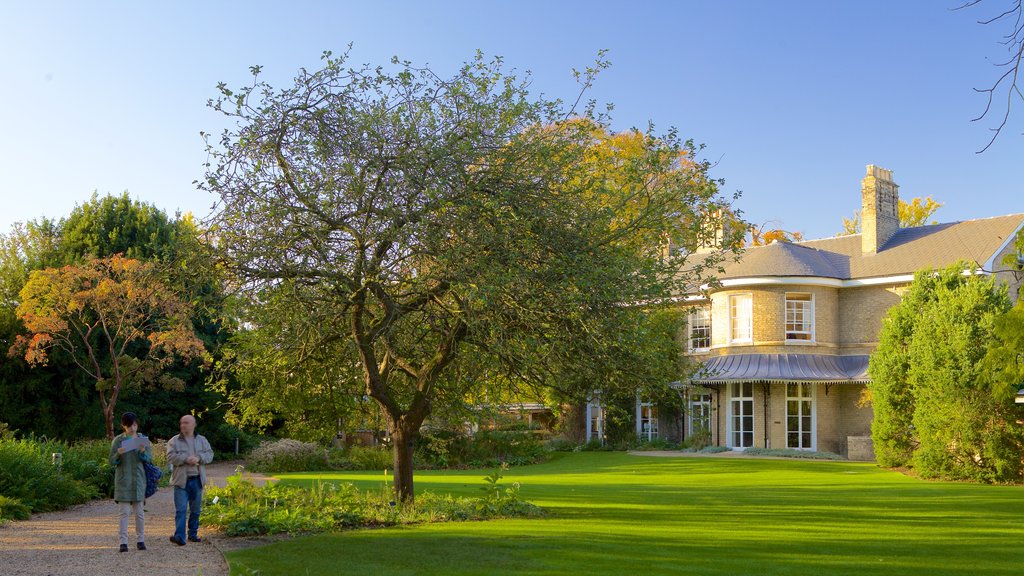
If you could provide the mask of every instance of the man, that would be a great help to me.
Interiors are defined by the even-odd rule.
[[[180,433],[171,438],[167,446],[167,460],[173,466],[171,483],[174,487],[175,521],[175,532],[170,541],[180,546],[186,545],[186,516],[188,529],[187,540],[193,542],[201,542],[198,531],[203,489],[207,482],[205,467],[213,458],[212,448],[205,437],[195,434],[196,420],[192,415],[183,415],[179,421]]]

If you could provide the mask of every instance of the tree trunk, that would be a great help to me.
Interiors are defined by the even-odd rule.
[[[102,410],[105,421],[105,425],[107,437],[108,440],[112,440],[114,436],[113,418],[114,406],[112,403],[105,403]],[[102,398],[103,393],[101,390],[100,394]]]
[[[419,433],[418,426],[412,427],[402,422],[392,426],[391,435],[393,445],[394,465],[394,488],[397,501],[404,504],[414,502],[413,469],[413,457],[415,441]]]

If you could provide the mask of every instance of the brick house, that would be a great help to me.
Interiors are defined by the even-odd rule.
[[[900,229],[897,213],[898,189],[889,170],[869,165],[862,183],[862,234],[749,248],[737,262],[727,264],[719,286],[687,297],[688,315],[687,353],[702,366],[693,379],[680,387],[687,409],[680,415],[657,415],[657,407],[637,402],[637,433],[643,438],[660,436],[677,440],[692,434],[709,434],[711,444],[739,449],[750,447],[791,448],[833,452],[854,459],[873,459],[870,441],[872,410],[859,402],[866,385],[869,354],[875,349],[886,311],[898,302],[919,269],[944,267],[961,260],[976,263],[979,274],[994,274],[1011,285],[1011,297],[1015,297],[1020,282],[1002,265],[1003,255],[1013,252],[1013,238],[1024,225],[1024,214]],[[600,432],[600,405],[587,408],[586,425],[588,439]]]

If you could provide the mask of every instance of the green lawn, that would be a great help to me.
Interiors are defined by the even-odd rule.
[[[928,574],[1024,574],[1024,488],[920,481],[867,464],[813,461],[710,458],[657,458],[614,453],[559,454],[550,463],[507,470],[503,482],[521,482],[523,497],[550,512],[544,519],[439,524],[350,532],[301,538],[228,554],[233,574],[287,575],[382,574],[665,574]],[[415,489],[477,496],[485,471],[417,472]],[[382,473],[286,474],[287,482],[309,482],[314,478],[351,481],[365,487],[381,487]]]

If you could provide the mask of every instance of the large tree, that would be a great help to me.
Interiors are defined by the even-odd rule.
[[[906,297],[888,314],[877,351],[872,355],[870,367],[872,400],[875,417],[872,428],[876,454],[880,464],[887,466],[912,465],[922,476],[993,481],[1015,481],[1021,479],[1022,433],[1007,384],[992,385],[991,369],[983,361],[996,333],[1011,347],[1015,341],[999,321],[1009,307],[1005,286],[997,286],[992,277],[963,274],[973,267],[964,263],[940,271],[926,270],[918,273]]]
[[[93,195],[59,220],[39,219],[13,225],[8,234],[0,234],[0,350],[8,350],[25,328],[14,312],[31,271],[82,263],[92,258],[105,258],[118,254],[156,264],[175,295],[193,304],[192,323],[200,339],[215,357],[226,334],[220,322],[223,296],[219,278],[201,243],[201,231],[189,213],[171,217],[148,203],[132,200],[127,193],[111,196]],[[0,364],[0,419],[19,429],[52,437],[73,438],[98,434],[100,408],[94,384],[66,355],[56,350],[48,359],[47,367],[29,366],[21,356]],[[128,389],[119,397],[122,405],[140,414],[149,431],[175,430],[181,413],[223,403],[207,389],[199,365],[177,362],[164,369],[186,383],[184,389]],[[206,418],[203,425],[215,443],[218,418]]]
[[[328,53],[319,71],[300,70],[293,86],[277,90],[256,78],[251,86],[235,90],[224,86],[213,106],[236,122],[209,150],[213,162],[202,186],[221,197],[215,222],[218,244],[254,306],[271,295],[292,297],[294,314],[312,313],[322,320],[317,337],[324,342],[344,340],[350,353],[336,361],[355,364],[365,393],[380,406],[393,441],[395,490],[402,502],[413,499],[412,453],[419,429],[438,402],[450,402],[488,381],[455,371],[461,356],[485,355],[493,359],[478,365],[511,366],[518,362],[562,362],[573,339],[601,339],[598,325],[624,306],[657,301],[681,286],[699,281],[694,271],[712,269],[722,255],[710,253],[694,258],[680,252],[662,259],[665,238],[694,247],[697,235],[709,233],[700,218],[721,208],[717,184],[706,176],[708,164],[694,160],[696,150],[674,137],[642,133],[629,139],[629,153],[611,143],[601,117],[528,94],[528,82],[506,72],[499,58],[489,63],[479,56],[449,78],[394,60],[394,73],[382,67],[351,69]],[[588,69],[581,77],[587,85],[596,69]],[[259,313],[246,319],[261,325]]]
[[[157,273],[153,264],[118,256],[75,265],[33,271],[21,293],[17,313],[29,334],[18,338],[11,350],[11,354],[23,354],[26,361],[33,365],[46,364],[53,349],[62,351],[95,382],[108,437],[113,438],[114,411],[123,387],[148,383],[177,388],[183,386],[181,380],[163,371],[172,361],[201,359],[206,351],[193,331],[190,304],[180,299]]]

